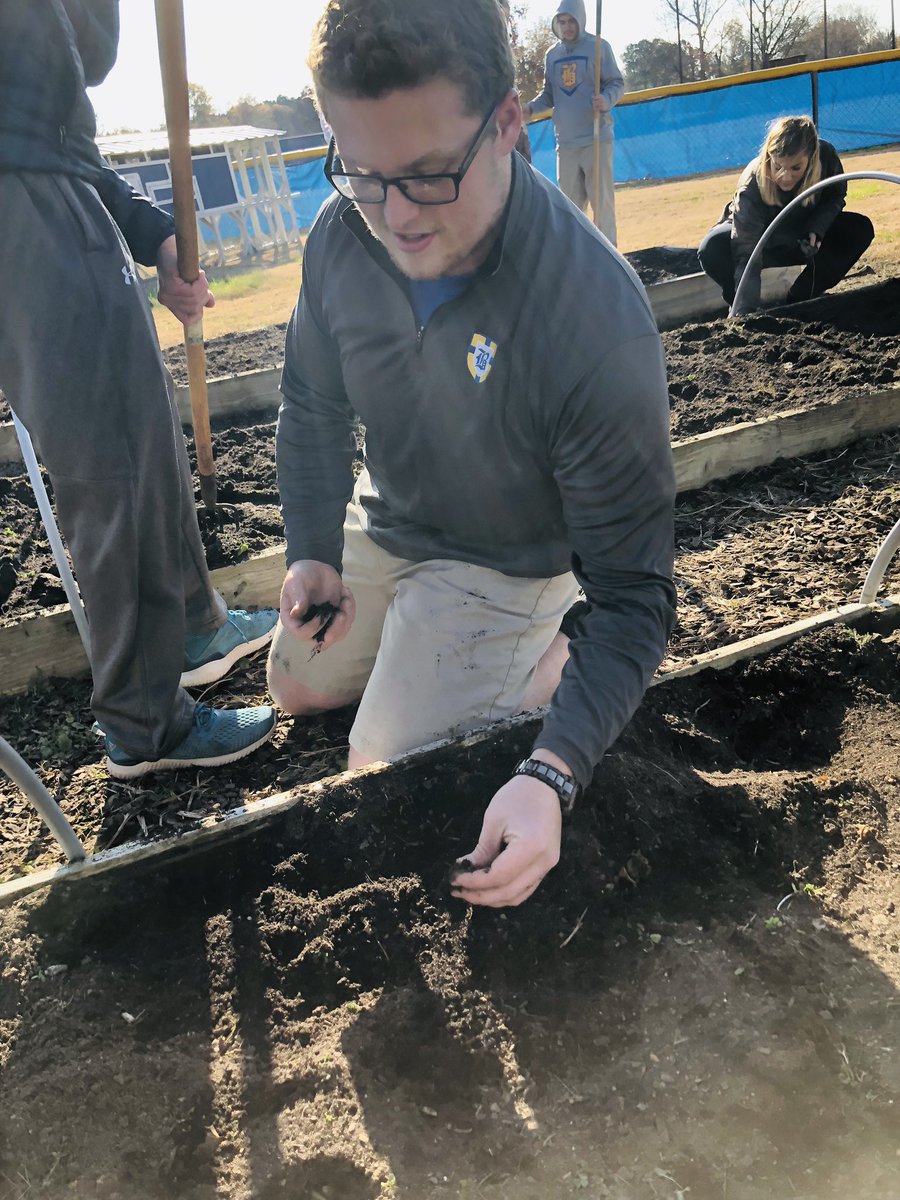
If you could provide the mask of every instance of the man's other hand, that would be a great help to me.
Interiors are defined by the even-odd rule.
[[[304,622],[303,617],[312,607],[328,603],[338,610],[319,643],[323,650],[346,637],[350,630],[355,614],[355,600],[350,590],[344,586],[340,574],[330,565],[314,560],[298,560],[289,567],[281,590],[280,617],[285,629],[301,641],[312,641],[323,626],[323,619],[317,615]]]
[[[593,107],[595,113],[602,113],[610,111],[610,104],[608,99],[602,94],[595,94],[593,97]]]
[[[559,862],[561,837],[561,817],[560,800],[554,789],[537,779],[521,775],[513,778],[499,789],[487,808],[478,845],[463,861],[475,868],[456,870],[451,881],[451,894],[469,904],[500,907],[519,905],[533,893],[546,875]]]
[[[157,256],[158,298],[183,325],[191,325],[200,319],[204,308],[214,308],[215,299],[209,288],[205,273],[201,270],[198,279],[188,284],[178,273],[176,240],[173,234],[160,245]]]

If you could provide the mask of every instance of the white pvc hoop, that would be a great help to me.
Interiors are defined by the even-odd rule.
[[[87,618],[75,580],[71,570],[43,480],[28,430],[12,411],[13,424],[21,449],[23,458],[50,546],[86,656],[90,663],[90,634]]]
[[[900,519],[887,536],[878,551],[866,576],[860,598],[860,604],[869,604],[874,602],[879,588],[888,567],[895,554],[900,550]]]

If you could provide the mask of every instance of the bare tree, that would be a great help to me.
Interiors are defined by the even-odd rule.
[[[682,45],[682,51],[691,44],[690,38],[695,40],[694,73],[689,76],[682,70],[686,78],[703,79],[708,78],[715,73],[710,64],[710,47],[711,33],[717,17],[726,6],[729,0],[664,0],[665,7],[675,19],[676,29],[676,37]]]
[[[548,49],[557,40],[551,29],[549,20],[524,27],[523,22],[526,10],[521,4],[513,4],[511,8],[510,34],[516,77],[516,85],[524,103],[541,91],[544,81],[544,58]]]
[[[736,17],[731,17],[720,29],[717,43],[712,55],[714,63],[714,74],[719,77],[748,71],[750,66],[749,43],[749,30],[746,22]]]
[[[745,12],[751,32],[751,55],[753,68],[764,69],[774,61],[783,59],[802,52],[802,44],[813,24],[811,0],[742,0],[742,6]]]

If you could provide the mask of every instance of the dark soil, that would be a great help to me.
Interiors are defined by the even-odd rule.
[[[475,844],[484,802],[528,743],[530,730],[304,793],[288,816],[254,838],[162,870],[131,871],[22,902],[0,918],[0,1198],[121,1200],[365,1200],[369,1198],[523,1200],[570,1197],[705,1200],[890,1200],[900,1194],[896,1131],[900,953],[896,903],[900,864],[900,640],[840,627],[724,673],[710,673],[654,687],[566,828],[562,862],[523,909],[504,912],[466,910],[446,894],[447,865]]]
[[[738,322],[716,321],[686,325],[662,335],[665,344],[674,441],[720,427],[831,402],[843,396],[891,387],[900,380],[900,279],[880,285],[829,295],[808,303],[751,315]]]
[[[873,555],[896,520],[900,487],[900,432],[750,473],[681,497],[676,508],[676,581],[679,592],[678,622],[665,665],[670,668],[701,653],[857,599]],[[53,681],[22,696],[0,697],[0,730],[40,772],[84,841],[97,848],[193,828],[199,819],[343,769],[352,714],[347,712],[316,719],[282,719],[274,740],[246,763],[134,787],[111,781],[102,768],[102,748],[90,732],[89,680]],[[58,861],[58,851],[15,787],[0,780],[0,880]],[[203,694],[218,706],[266,702],[263,659]],[[895,561],[884,581],[883,593],[900,591],[900,561]]]
[[[677,278],[702,272],[696,248],[664,246],[629,252],[624,255],[645,286],[671,281]]]

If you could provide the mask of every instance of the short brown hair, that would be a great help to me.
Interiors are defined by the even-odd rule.
[[[467,114],[484,116],[514,85],[514,69],[507,29],[497,0],[329,0],[313,32],[308,60],[317,90],[358,98],[378,98],[394,90],[413,88],[440,78],[461,85]]]

